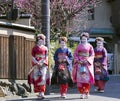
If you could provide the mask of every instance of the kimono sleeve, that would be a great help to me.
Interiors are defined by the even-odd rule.
[[[107,59],[108,59],[107,55],[107,51],[104,47],[102,52],[103,54],[102,65],[106,66],[107,64]]]
[[[79,45],[78,45],[75,50],[74,53],[74,64],[76,64],[79,59],[78,56]]]
[[[58,48],[55,52],[54,57],[55,64],[59,63],[58,62]]]
[[[66,59],[69,66],[68,69],[71,70],[72,70],[72,63],[73,57],[72,53],[70,49],[68,49]]]
[[[45,56],[44,63],[44,64],[48,66],[48,50],[46,46]]]
[[[94,54],[95,56],[94,51],[92,44],[91,46],[90,44],[90,48],[89,53],[90,54],[87,60],[90,65],[93,64],[94,58]]]

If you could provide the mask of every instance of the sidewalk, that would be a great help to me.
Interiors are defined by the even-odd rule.
[[[80,99],[80,96],[78,92],[76,87],[72,88],[69,88],[68,92],[67,97],[66,99],[60,99],[59,89],[53,89],[51,93],[49,94],[51,95],[46,95],[46,98],[42,101],[60,101],[58,100],[65,101],[78,101],[82,100],[87,101],[120,101],[120,75],[110,75],[110,79],[107,83],[106,85],[105,92],[103,93],[98,93],[94,92],[94,88],[95,87],[91,86],[90,97],[87,99]],[[29,96],[25,98],[23,98],[20,96],[10,96],[2,97],[1,96],[0,101],[38,101],[38,100],[35,93],[31,93],[30,95],[29,93]]]

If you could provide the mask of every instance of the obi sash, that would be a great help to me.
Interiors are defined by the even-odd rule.
[[[46,57],[45,54],[36,54],[35,57],[38,58],[45,58]]]
[[[89,53],[81,52],[77,53],[79,54],[79,56],[89,57]]]

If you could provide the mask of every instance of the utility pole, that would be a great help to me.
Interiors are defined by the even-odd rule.
[[[13,11],[14,7],[14,0],[12,0],[11,3],[11,11]]]
[[[41,24],[42,24],[41,28],[42,26],[41,31],[44,35],[45,33],[46,39],[46,45],[48,48],[49,50],[50,46],[50,0],[41,0]]]
[[[46,37],[46,45],[48,48],[48,52],[50,49],[50,0],[41,0],[41,31]],[[46,95],[49,95],[50,93],[50,85],[46,85]],[[48,65],[48,72],[47,72],[50,80],[50,68]],[[48,58],[49,56],[49,51],[48,53]]]

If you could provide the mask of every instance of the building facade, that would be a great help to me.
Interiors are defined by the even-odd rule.
[[[88,21],[86,29],[87,30],[90,32],[90,37],[95,38],[99,36],[103,37],[105,40],[106,41],[105,46],[108,52],[108,68],[111,75],[111,73],[114,74],[118,73],[114,71],[116,71],[114,67],[114,65],[113,67],[115,61],[113,57],[114,55],[115,46],[114,39],[115,33],[114,28],[111,21],[112,12],[110,3],[108,2],[106,1],[108,0],[102,0],[102,2],[96,6],[97,7],[92,8],[92,13],[91,11],[90,16],[88,11]],[[93,43],[94,48],[95,47],[95,43]],[[90,18],[92,19],[89,19]]]
[[[111,21],[112,25],[115,30],[116,35],[115,33],[114,38],[114,42],[115,46],[114,51],[114,71],[116,74],[120,74],[120,5],[119,7],[120,3],[120,0],[107,0],[111,6]]]
[[[94,13],[94,17],[91,17],[94,19],[88,19],[88,22],[87,29],[90,33],[91,37],[95,37],[100,36],[104,37],[105,41],[107,42],[107,46],[106,46],[109,56],[113,56],[108,60],[113,60],[109,62],[109,65],[111,65],[110,69],[111,69],[113,74],[120,74],[120,39],[119,41],[120,37],[120,9],[119,4],[120,6],[120,0],[102,0],[102,4],[101,2],[98,6],[94,8],[94,12],[91,13]],[[93,14],[91,15],[93,16]]]

